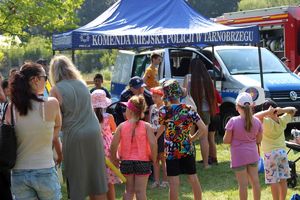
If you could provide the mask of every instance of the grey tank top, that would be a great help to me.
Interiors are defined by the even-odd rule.
[[[36,169],[49,168],[55,165],[53,158],[52,143],[55,121],[45,121],[44,104],[43,102],[32,101],[32,110],[29,110],[27,116],[18,116],[15,125],[16,134],[17,138],[17,160],[14,169]]]

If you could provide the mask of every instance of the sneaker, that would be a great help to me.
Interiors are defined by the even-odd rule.
[[[160,187],[165,188],[167,188],[169,185],[170,184],[166,181],[162,181],[162,184],[161,182]]]
[[[159,182],[156,182],[156,181],[152,183],[150,187],[152,189],[156,188],[160,186]]]

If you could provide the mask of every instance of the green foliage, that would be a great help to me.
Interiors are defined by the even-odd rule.
[[[86,24],[93,20],[101,14],[117,0],[103,0],[99,1],[91,0],[85,0],[83,4],[80,9],[78,9],[77,15],[80,20],[79,25],[81,26]]]
[[[31,37],[28,42],[28,43],[24,44],[21,46],[13,46],[9,49],[3,49],[2,51],[4,55],[4,56],[2,63],[0,58],[0,67],[1,68],[3,73],[6,74],[7,72],[11,67],[20,66],[23,62],[28,60],[35,61],[41,58],[45,59],[50,60],[51,56],[52,56],[51,45],[50,41],[48,39],[41,37]]]
[[[0,64],[3,60],[4,58],[4,54],[1,50],[0,52]]]
[[[70,29],[75,27],[77,20],[75,10],[80,7],[84,0],[42,0],[44,1],[36,0],[0,0],[0,33],[4,34],[7,33],[13,35],[26,35],[33,29],[37,27],[43,30],[49,31],[51,32],[56,31],[60,32],[64,30]]]
[[[106,50],[102,51],[102,54],[100,58],[100,62],[103,64],[104,68],[107,68],[112,66],[116,63],[115,62],[117,55],[118,51],[116,50]]]
[[[229,12],[236,11],[238,7],[238,2],[241,0],[188,0],[188,2],[193,8],[204,16],[207,17],[211,18],[212,17],[216,17],[221,15],[226,12]]]
[[[111,81],[112,74],[111,70],[107,69],[105,69],[101,71],[102,74],[104,78],[104,80],[109,81]]]
[[[262,8],[274,7],[278,6],[291,5],[298,5],[300,2],[299,0],[241,0],[238,7],[240,11],[241,10],[248,10]]]

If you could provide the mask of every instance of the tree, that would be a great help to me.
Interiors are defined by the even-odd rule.
[[[229,12],[236,11],[238,7],[238,3],[240,0],[196,0],[188,0],[188,2],[193,8],[204,16],[210,18],[219,16],[226,12]]]
[[[77,9],[80,7],[84,0],[42,0],[44,1],[36,0],[0,0],[0,34],[20,35],[23,36],[27,35],[35,28],[51,32],[60,32],[69,29],[75,28],[78,21],[75,11]]]
[[[85,0],[81,8],[78,10],[77,15],[80,20],[79,25],[81,26],[86,24],[93,20],[101,14],[115,2],[117,1],[115,0]]]
[[[241,1],[239,4],[239,10],[248,10],[261,8],[265,8],[278,6],[291,5],[297,5],[300,3],[299,0],[241,0]]]

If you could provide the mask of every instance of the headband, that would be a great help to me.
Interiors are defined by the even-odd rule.
[[[140,111],[134,104],[129,101],[127,102],[120,102],[124,105],[130,110],[134,112],[139,112]]]

